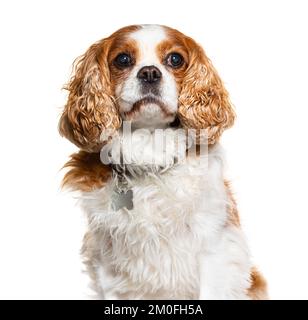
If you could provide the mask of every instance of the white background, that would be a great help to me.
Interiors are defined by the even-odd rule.
[[[11,1],[0,4],[0,130],[1,136],[0,162],[0,298],[54,299],[86,298],[88,277],[81,273],[82,267],[79,251],[85,224],[84,218],[71,195],[60,191],[61,167],[76,148],[57,134],[57,121],[67,93],[60,89],[68,79],[72,60],[84,52],[94,41],[107,36],[120,27],[131,24],[154,23],[169,25],[191,36],[201,43],[222,77],[236,107],[238,117],[235,126],[224,134],[222,141],[227,151],[230,172],[242,219],[242,223],[250,245],[254,260],[268,280],[271,298],[276,299],[308,299],[308,249],[308,159],[307,144],[308,90],[307,1],[216,1],[131,1],[29,1]]]

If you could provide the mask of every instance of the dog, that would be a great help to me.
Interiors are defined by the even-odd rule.
[[[266,281],[252,263],[246,241],[241,230],[237,208],[229,183],[224,176],[224,158],[219,139],[224,130],[232,126],[235,118],[235,113],[224,85],[217,72],[201,47],[191,38],[172,28],[158,25],[134,25],[122,28],[111,35],[93,44],[75,63],[74,73],[65,89],[70,93],[59,122],[59,133],[78,146],[80,151],[72,155],[66,166],[67,170],[62,185],[79,192],[79,201],[88,218],[88,230],[83,240],[82,254],[95,291],[101,299],[267,299]],[[153,148],[158,135],[164,148]],[[188,139],[190,131],[194,130],[194,138]],[[129,130],[125,131],[124,122]]]

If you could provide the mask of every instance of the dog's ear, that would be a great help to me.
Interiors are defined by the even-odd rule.
[[[101,140],[101,135],[108,131],[108,135],[117,130],[121,125],[121,119],[116,107],[114,95],[111,88],[109,68],[107,61],[107,54],[110,46],[109,39],[104,39],[94,44],[74,63],[74,74],[66,87],[69,92],[68,100],[65,107],[59,122],[59,130],[60,134],[68,139],[82,149],[89,152],[95,152],[99,151],[103,144]]]
[[[190,55],[189,62],[183,81],[181,91],[179,97],[179,108],[178,113],[180,121],[184,128],[196,129],[198,134],[201,129],[205,129],[206,134],[209,144],[214,144],[219,138],[223,131],[233,125],[235,117],[235,113],[229,99],[228,93],[225,88],[217,72],[210,61],[205,54],[202,48],[192,39],[187,37],[186,42]]]

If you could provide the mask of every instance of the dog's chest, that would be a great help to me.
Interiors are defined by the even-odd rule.
[[[206,177],[206,172],[201,168],[194,165],[179,165],[162,174],[151,174],[143,175],[129,179],[129,183],[122,184],[115,178],[104,188],[94,192],[88,197],[84,197],[83,202],[90,217],[95,217],[95,219],[105,230],[110,230],[112,234],[125,235],[126,240],[131,237],[138,240],[138,235],[142,233],[142,237],[135,244],[141,243],[149,239],[169,239],[178,235],[182,238],[194,231],[197,217],[198,219],[198,212],[204,212],[211,201],[211,195],[206,192],[209,182]]]
[[[123,203],[115,210],[115,199],[116,185],[114,181],[109,183],[104,189],[98,190],[84,197],[83,202],[96,235],[100,234],[101,259],[107,264],[109,269],[116,270],[116,276],[121,284],[122,290],[126,285],[129,292],[129,287],[147,286],[146,291],[159,290],[166,291],[166,296],[170,297],[170,289],[177,296],[193,298],[198,286],[199,277],[198,268],[198,255],[204,248],[205,234],[211,235],[218,225],[223,223],[225,216],[225,194],[223,190],[223,183],[220,178],[220,171],[212,165],[204,167],[197,163],[178,165],[162,175],[152,175],[142,176],[131,181],[129,189],[132,194],[131,199],[125,199],[126,203],[132,201],[133,206],[129,209]]]

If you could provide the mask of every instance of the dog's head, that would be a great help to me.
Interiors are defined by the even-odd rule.
[[[120,128],[123,120],[131,121],[132,127],[153,129],[179,125],[184,128],[201,129],[206,129],[209,144],[213,144],[217,141],[224,129],[230,127],[233,123],[235,115],[223,84],[216,71],[202,49],[195,41],[176,30],[164,26],[152,25],[141,25],[124,27],[108,37],[92,45],[76,62],[74,75],[67,86],[69,97],[59,123],[60,133],[82,149],[92,152],[99,151],[103,144],[102,135],[106,131],[110,134]]]

